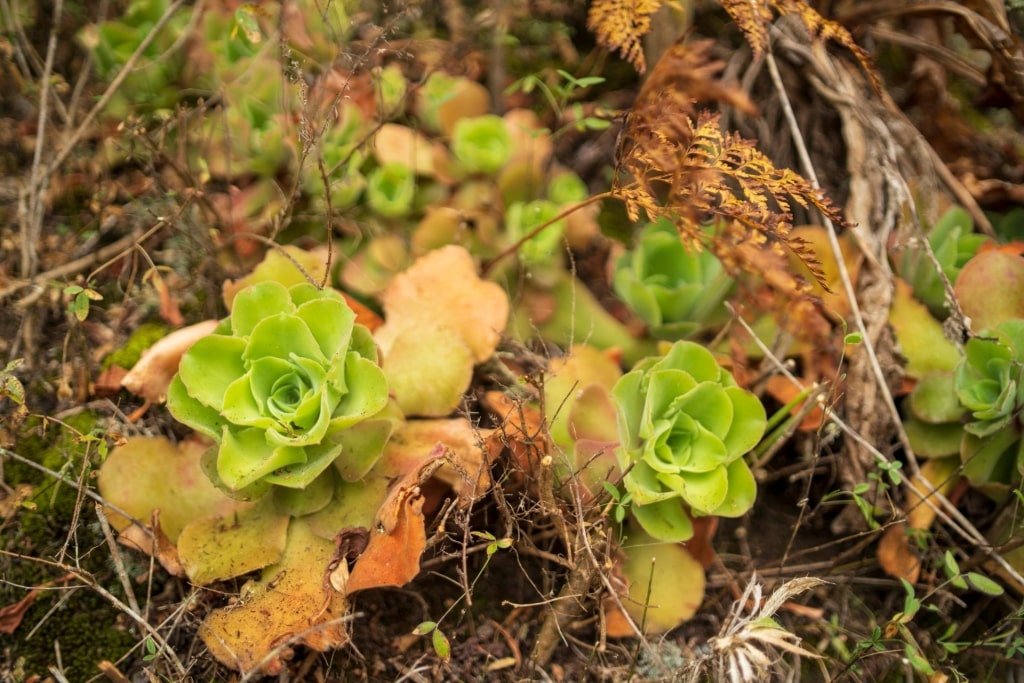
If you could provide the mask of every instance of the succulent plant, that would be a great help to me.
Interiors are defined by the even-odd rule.
[[[367,329],[355,323],[355,315],[338,293],[305,283],[288,288],[274,281],[258,283],[236,294],[231,313],[210,336],[200,339],[185,354],[168,393],[168,407],[175,418],[218,442],[208,456],[207,474],[228,492],[241,497],[254,497],[266,492],[272,484],[303,489],[341,455],[345,456],[337,467],[347,481],[360,478],[373,464],[381,451],[361,442],[360,448],[346,449],[351,427],[384,409],[387,402],[387,382],[377,362],[377,349]]]
[[[136,68],[125,79],[105,113],[112,118],[125,119],[129,114],[143,112],[150,114],[158,110],[172,108],[179,98],[180,91],[175,82],[184,64],[183,53],[172,49],[187,29],[191,10],[179,10],[156,36],[146,49],[143,56],[145,68]],[[101,78],[112,79],[128,60],[164,14],[170,3],[166,0],[133,0],[119,19],[85,27],[78,38],[80,42],[93,53],[95,67]]]
[[[416,192],[416,180],[413,171],[407,165],[397,162],[388,162],[372,170],[367,178],[366,199],[368,206],[379,215],[389,218],[396,218],[408,215],[413,207],[413,202]]]
[[[632,497],[631,512],[649,534],[665,542],[683,542],[694,535],[690,517],[708,515],[736,517],[751,509],[756,495],[756,482],[743,456],[758,443],[766,427],[766,412],[757,397],[737,385],[731,374],[719,366],[711,352],[694,342],[676,342],[663,357],[652,357],[640,362],[616,383],[612,392],[617,405],[620,445],[617,453],[625,487]]]
[[[560,212],[560,206],[549,200],[540,199],[529,202],[516,202],[508,207],[505,217],[505,223],[509,239],[514,242],[524,237],[536,228],[555,218]],[[535,235],[526,240],[519,249],[519,257],[526,265],[536,265],[551,264],[557,261],[566,222],[564,218],[549,225]]]
[[[965,356],[954,372],[954,386],[959,400],[970,413],[964,426],[966,434],[961,449],[961,456],[964,461],[964,473],[974,485],[998,496],[1019,480],[1024,471],[1024,443],[1022,436],[1021,414],[1024,409],[1024,319],[1010,319],[969,340],[964,348]]]
[[[969,340],[964,348],[965,356],[955,371],[956,392],[962,403],[971,413],[972,419],[964,426],[968,432],[980,437],[989,436],[1010,426],[1016,429],[1020,411],[1024,404],[1024,326],[1024,320],[1007,320],[991,330]]]
[[[973,223],[967,211],[960,207],[952,207],[938,220],[926,237],[943,272],[951,283],[955,283],[961,269],[987,238],[983,235],[973,232]],[[897,271],[911,286],[917,299],[924,303],[934,315],[943,319],[948,312],[944,285],[933,263],[923,249],[906,249],[896,263]]]
[[[511,137],[502,118],[492,114],[460,119],[455,123],[451,141],[451,149],[457,161],[466,172],[473,173],[493,174],[500,170],[511,158],[513,150]]]
[[[619,258],[613,281],[613,289],[648,326],[651,336],[665,340],[676,340],[690,336],[725,313],[722,303],[732,285],[732,281],[717,258],[707,250],[688,249],[682,242],[673,225],[665,218],[644,227],[639,235],[636,247]]]

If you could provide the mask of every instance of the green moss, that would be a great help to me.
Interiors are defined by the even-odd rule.
[[[150,347],[157,341],[167,335],[169,329],[166,325],[158,323],[145,323],[138,328],[121,348],[108,355],[104,360],[102,366],[104,370],[113,365],[117,365],[123,368],[132,368],[138,361],[144,351]]]
[[[90,499],[79,500],[77,489],[25,464],[11,460],[4,461],[4,479],[11,485],[28,484],[34,488],[24,507],[6,525],[1,547],[15,555],[0,555],[0,606],[10,605],[26,597],[26,587],[41,586],[64,576],[67,572],[52,564],[70,536],[64,563],[90,573],[106,590],[123,599]],[[128,620],[98,594],[88,588],[69,589],[79,582],[52,585],[40,593],[13,635],[5,637],[4,646],[25,659],[24,672],[47,677],[47,666],[57,665],[57,646],[67,680],[87,680],[99,674],[95,664],[104,659],[117,660],[139,640],[137,635],[123,626]],[[89,458],[92,467],[97,463],[98,441],[82,441],[78,433],[88,434],[102,424],[96,413],[84,412],[66,419],[66,426],[51,422],[43,429],[40,419],[27,420],[20,433],[15,452],[77,480],[85,457]]]

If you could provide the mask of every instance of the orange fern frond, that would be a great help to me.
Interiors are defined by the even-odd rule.
[[[741,270],[767,276],[757,270],[763,261],[755,258],[754,248],[766,248],[781,252],[786,249],[799,257],[822,286],[827,287],[820,264],[802,240],[791,235],[792,205],[816,209],[840,226],[846,223],[823,193],[794,171],[777,168],[752,142],[735,134],[721,132],[719,114],[697,110],[696,101],[710,98],[749,104],[739,89],[714,79],[722,64],[711,59],[709,41],[689,45],[677,44],[669,54],[669,62],[659,61],[631,110],[620,140],[619,171],[614,192],[625,204],[628,215],[636,221],[642,213],[652,220],[665,216],[674,222],[684,241],[698,247],[706,234],[700,226],[713,222],[718,229],[708,246],[731,271]]]
[[[823,40],[836,42],[847,48],[856,58],[869,77],[875,90],[881,92],[881,83],[867,52],[856,43],[847,29],[836,22],[824,17],[803,0],[718,0],[722,6],[741,30],[754,51],[756,57],[760,57],[768,46],[768,27],[773,20],[776,12],[781,16],[796,16],[811,35]]]
[[[587,26],[595,34],[598,44],[611,50],[618,50],[626,60],[632,63],[639,73],[644,73],[647,68],[640,39],[651,30],[651,17],[663,4],[665,0],[593,0],[588,13]]]

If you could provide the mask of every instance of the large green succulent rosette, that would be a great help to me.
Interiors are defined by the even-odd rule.
[[[756,482],[743,456],[757,444],[765,429],[766,415],[760,400],[737,385],[731,374],[719,366],[710,352],[698,344],[683,341],[675,343],[664,357],[646,359],[617,381],[612,391],[617,403],[620,445],[617,453],[627,491],[631,494],[633,515],[649,534],[665,542],[683,542],[693,536],[691,517],[708,515],[736,517],[751,509],[756,495]]]
[[[220,323],[213,334],[199,340],[184,354],[168,394],[168,406],[174,418],[218,442],[207,454],[205,469],[214,482],[233,495],[249,499],[264,494],[272,484],[301,490],[337,460],[336,466],[345,479],[354,480],[365,474],[379,457],[386,434],[377,440],[380,430],[355,428],[365,419],[380,412],[387,404],[387,382],[377,363],[377,348],[367,328],[355,323],[355,315],[338,293],[305,283],[288,288],[277,282],[265,281],[243,290],[234,299],[231,315]]]

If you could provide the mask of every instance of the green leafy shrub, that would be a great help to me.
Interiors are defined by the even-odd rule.
[[[219,442],[212,451],[215,459],[205,470],[229,492],[246,498],[264,493],[271,484],[304,489],[344,451],[346,430],[383,409],[387,401],[387,383],[377,363],[377,348],[367,329],[355,323],[355,315],[338,293],[305,283],[288,288],[273,281],[256,284],[236,295],[230,317],[221,322],[215,333],[196,342],[182,358],[179,371],[169,388],[168,407],[176,419]],[[347,470],[367,472],[380,451],[354,449],[345,455]]]
[[[710,515],[736,517],[751,509],[756,495],[756,482],[743,456],[759,442],[766,426],[766,412],[757,397],[738,386],[731,374],[719,366],[711,352],[693,342],[676,342],[665,356],[647,358],[616,382],[613,391],[619,417],[619,467],[624,473],[624,484],[633,501],[632,513],[648,533],[662,541],[684,541],[694,535],[690,516]]]

